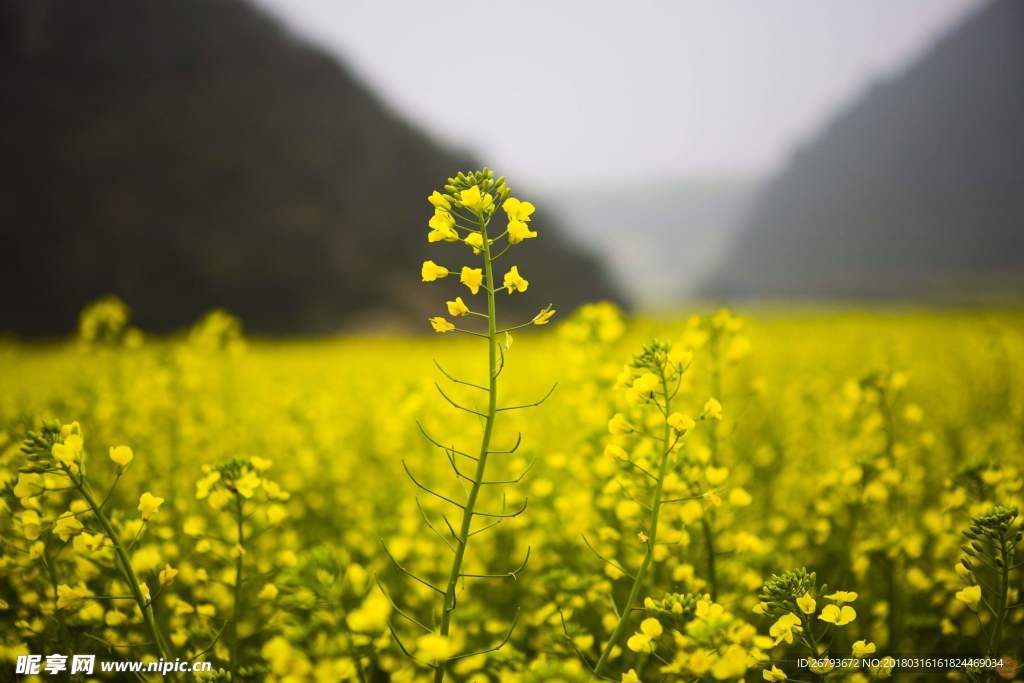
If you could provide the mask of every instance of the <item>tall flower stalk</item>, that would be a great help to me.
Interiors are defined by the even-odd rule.
[[[442,682],[452,662],[501,649],[511,636],[516,620],[502,641],[486,649],[461,653],[451,652],[450,639],[459,591],[464,579],[515,579],[528,563],[529,548],[520,566],[507,572],[484,574],[466,573],[463,568],[472,537],[526,511],[526,501],[516,510],[483,511],[477,508],[483,487],[519,483],[526,471],[513,479],[487,480],[487,467],[491,455],[515,453],[520,444],[519,438],[509,450],[492,450],[496,420],[500,412],[538,406],[550,395],[554,387],[541,399],[532,403],[498,407],[498,381],[505,364],[505,351],[511,340],[511,332],[522,327],[546,324],[555,313],[549,304],[526,323],[499,329],[495,294],[505,291],[508,295],[525,292],[530,284],[513,264],[505,274],[500,287],[495,278],[495,264],[513,246],[538,235],[530,226],[534,205],[512,197],[503,177],[496,180],[489,169],[450,177],[442,192],[436,191],[427,199],[435,210],[429,224],[428,242],[462,242],[479,260],[479,267],[463,266],[458,278],[474,297],[483,289],[487,312],[476,311],[459,296],[446,303],[448,314],[454,318],[478,317],[486,320],[485,331],[458,326],[442,315],[428,320],[437,333],[462,333],[487,341],[487,380],[483,383],[458,379],[435,362],[442,374],[451,382],[486,394],[486,404],[478,409],[453,400],[440,384],[435,384],[441,396],[455,408],[484,420],[479,448],[474,455],[443,444],[420,427],[427,439],[444,452],[456,478],[470,486],[462,501],[451,498],[422,483],[403,460],[403,468],[416,487],[461,512],[461,521],[455,526],[444,516],[446,531],[442,533],[420,504],[420,509],[429,528],[442,539],[452,553],[450,568],[441,586],[408,571],[385,547],[385,551],[399,571],[436,592],[441,598],[440,612],[432,614],[434,625],[430,627],[392,603],[396,613],[424,631],[415,649],[407,647],[392,624],[391,633],[405,655],[434,670],[434,682]],[[442,280],[454,272],[430,259],[422,264],[421,275],[423,282]],[[507,216],[507,227],[495,236],[489,226],[499,204]],[[459,465],[472,462],[472,474],[466,473]],[[478,517],[488,521],[474,529]]]
[[[610,444],[606,452],[619,461],[635,478],[633,488],[648,487],[649,503],[642,503],[620,483],[625,493],[647,512],[645,526],[638,530],[637,537],[645,551],[639,565],[631,574],[624,566],[605,557],[584,540],[599,558],[632,580],[625,603],[619,607],[614,604],[616,623],[591,670],[599,677],[605,677],[612,651],[621,643],[639,604],[641,595],[653,571],[652,565],[659,540],[659,526],[664,506],[702,497],[696,494],[680,496],[666,493],[666,476],[680,465],[682,438],[697,425],[689,415],[673,411],[673,402],[679,392],[683,377],[692,359],[692,353],[675,351],[670,344],[655,340],[645,346],[626,368],[619,380],[620,387],[624,388],[627,402],[635,407],[633,414],[639,420],[635,422],[618,412],[609,423],[609,431],[617,441]],[[647,651],[651,639],[642,637],[641,650]],[[582,653],[578,653],[586,664],[591,664]],[[632,454],[626,451],[623,445],[631,446]],[[653,411],[656,420],[648,419]]]

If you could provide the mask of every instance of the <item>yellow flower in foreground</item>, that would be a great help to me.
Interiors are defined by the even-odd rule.
[[[30,498],[40,494],[44,491],[45,486],[42,474],[21,472],[13,489],[13,493],[17,498],[22,499]]]
[[[535,210],[533,203],[522,201],[513,197],[509,197],[502,205],[502,207],[510,221],[517,221],[525,223],[529,222],[531,216]]]
[[[549,306],[547,309],[543,310],[536,315],[532,321],[534,325],[544,325],[548,323],[557,311]]]
[[[668,417],[667,422],[674,431],[680,434],[684,434],[694,428],[696,423],[690,416],[679,412],[675,412]]]
[[[455,326],[449,321],[443,317],[437,316],[428,319],[435,332],[444,333],[455,329]]]
[[[467,315],[471,312],[461,297],[456,297],[456,299],[451,301],[446,302],[447,309],[449,314],[456,317]]]
[[[975,585],[966,587],[955,594],[955,598],[960,601],[965,603],[971,609],[976,611],[980,602],[982,595],[982,591],[980,585]]]
[[[243,474],[235,483],[235,488],[241,496],[247,499],[252,497],[257,489],[261,486],[262,481],[258,474],[253,470],[249,469],[245,469]]]
[[[717,661],[712,665],[712,674],[718,680],[734,680],[743,676],[748,668],[747,663],[747,652],[741,645],[733,644],[726,648]]]
[[[508,272],[504,276],[503,283],[509,294],[516,292],[526,292],[529,282],[521,276],[517,266],[512,266]]]
[[[158,576],[160,585],[165,586],[173,582],[175,578],[178,574],[178,570],[168,564],[160,571]]]
[[[460,192],[460,201],[464,207],[476,213],[481,213],[489,209],[493,206],[493,197],[488,193],[481,193],[479,187],[475,185]]]
[[[38,514],[35,510],[26,510],[18,514],[22,529],[22,535],[28,540],[33,541],[39,538],[42,532],[42,525],[41,520]]]
[[[109,455],[110,459],[121,467],[125,467],[132,461],[134,456],[131,448],[127,446],[121,446],[111,447],[109,450]]]
[[[788,644],[793,644],[793,634],[802,632],[801,619],[793,613],[788,613],[783,615],[770,627],[769,634],[774,640],[776,645],[785,642]]]
[[[802,596],[797,598],[796,601],[797,605],[804,614],[813,614],[816,610],[816,600],[808,593],[806,593]]]
[[[427,224],[432,229],[428,234],[428,242],[432,243],[440,241],[457,241],[459,237],[455,227],[455,219],[445,210],[438,208]]]
[[[631,669],[622,675],[621,679],[621,683],[641,683],[641,680],[635,670],[636,669]]]
[[[508,236],[508,240],[510,244],[518,244],[527,239],[533,238],[537,237],[537,232],[530,230],[528,224],[520,221],[510,221],[507,228]]]
[[[257,597],[262,600],[273,601],[278,596],[279,592],[278,588],[273,583],[266,583],[263,587]]]
[[[655,618],[647,618],[642,621],[640,626],[641,632],[653,639],[661,636],[663,632],[663,628],[659,620]]]
[[[157,512],[164,499],[160,497],[154,496],[151,492],[147,491],[140,496],[139,504],[137,508],[141,514],[144,520],[148,520],[151,516]]]
[[[856,612],[852,607],[848,606],[827,605],[822,610],[819,617],[822,621],[831,623],[837,626],[843,626],[848,624],[855,620],[856,616]]]
[[[75,610],[80,607],[88,595],[88,591],[83,586],[71,587],[66,584],[60,584],[57,590],[57,609]]]
[[[478,231],[465,236],[467,237],[462,241],[473,249],[474,254],[480,254],[483,249],[483,237]]]
[[[72,537],[82,532],[84,527],[77,517],[69,513],[66,513],[57,519],[54,525],[53,533],[66,543]]]
[[[876,652],[877,648],[875,644],[869,641],[863,640],[857,640],[852,647],[852,655],[856,658],[863,658]]]
[[[63,443],[56,443],[52,445],[51,452],[54,458],[66,466],[70,467],[78,461],[83,451],[84,443],[82,437],[78,434],[70,434],[64,438]]]
[[[762,676],[763,680],[773,682],[785,681],[788,678],[785,672],[773,665],[770,669],[762,670]]]
[[[703,417],[710,419],[722,420],[722,405],[718,400],[712,397],[707,400],[703,409]]]
[[[611,419],[608,424],[609,432],[614,435],[624,435],[632,432],[633,428],[621,413],[616,413]]]
[[[429,203],[437,209],[443,209],[447,211],[451,209],[451,204],[448,198],[435,190],[427,199]]]
[[[431,260],[428,260],[423,262],[421,269],[421,277],[423,282],[431,282],[446,277],[449,273],[448,269],[442,266],[440,266]]]
[[[826,595],[826,599],[832,600],[841,605],[841,604],[855,601],[858,597],[857,592],[847,591],[837,591],[830,594]]]
[[[431,633],[420,637],[417,641],[417,655],[428,661],[436,662],[446,660],[451,655],[452,647],[448,638],[438,633]]]
[[[483,281],[483,271],[479,268],[471,268],[464,266],[461,271],[460,278],[460,282],[470,289],[472,294],[477,294]]]

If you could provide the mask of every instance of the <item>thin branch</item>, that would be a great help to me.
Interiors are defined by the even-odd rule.
[[[479,458],[454,448],[454,446],[450,447],[446,446],[435,439],[428,433],[420,422],[416,421],[417,426],[425,438],[435,446],[444,450],[449,451],[477,462]]]
[[[516,440],[514,444],[510,449],[504,450],[488,450],[488,454],[511,454],[516,452],[520,446],[522,442],[522,432],[517,432]]]
[[[408,570],[397,561],[391,553],[382,539],[379,540],[385,553],[395,566],[397,568],[404,574],[433,590],[443,596],[445,592],[436,586]]]
[[[402,461],[402,465],[407,475],[410,479],[417,487],[438,498],[465,510],[465,506],[458,502],[431,489],[418,481],[412,473],[404,459]]]
[[[508,572],[501,573],[487,574],[459,573],[460,578],[500,579],[505,578],[511,578],[514,580],[518,580],[518,574],[524,570],[529,560],[531,553],[531,548],[529,545],[525,557],[521,564],[515,569]]]
[[[485,392],[489,392],[489,388],[467,381],[456,378],[443,368],[435,358],[433,362],[440,372],[452,382],[472,387]]]
[[[543,403],[551,396],[559,384],[556,381],[542,398],[535,402],[518,405],[497,408],[496,411],[505,411],[521,409],[540,406]]]
[[[434,385],[445,400],[449,402],[454,407],[482,418],[486,419],[487,415],[479,411],[461,405],[449,397],[442,388],[439,383],[435,382]]]
[[[636,578],[620,564],[604,556],[595,549],[589,541],[585,534],[580,534],[585,544],[596,557],[614,568],[630,579],[634,579]]]
[[[435,533],[445,544],[448,548],[454,552],[455,548],[451,545],[450,541],[441,534],[434,526],[423,507],[418,496],[416,496],[415,499],[416,504],[423,518],[429,529]]]
[[[448,662],[455,661],[467,658],[481,655],[500,650],[508,643],[518,622],[519,614],[519,609],[517,608],[513,621],[508,631],[500,643],[493,647],[478,651],[462,654],[449,658]]]
[[[375,581],[378,587],[378,588],[390,604],[394,611],[407,620],[429,633],[434,630],[425,625],[417,619],[401,609],[386,590],[380,580],[379,577],[375,576]]]

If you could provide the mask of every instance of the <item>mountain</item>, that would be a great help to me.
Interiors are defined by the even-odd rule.
[[[702,279],[709,275],[711,266],[723,257],[726,246],[734,239],[742,218],[757,188],[757,182],[746,178],[709,178],[668,179],[624,185],[592,186],[566,189],[546,197],[545,201],[566,217],[568,226],[576,238],[592,246],[608,264],[613,274],[631,300],[644,307],[662,307],[678,301],[680,297],[692,294]]]
[[[738,238],[703,289],[708,296],[781,298],[792,297],[955,297],[1024,292],[1024,129],[1024,1],[999,0],[981,8],[901,74],[877,86],[831,122],[817,138],[798,151],[779,175],[768,182],[750,207]]]
[[[252,5],[241,0],[89,0],[0,0],[0,75],[6,102],[0,113],[0,146],[5,154],[0,179],[0,329],[33,336],[66,333],[84,302],[110,292],[126,298],[144,329],[167,330],[186,324],[211,307],[221,306],[241,316],[249,330],[266,333],[318,333],[376,322],[425,324],[425,316],[441,311],[446,287],[428,288],[418,282],[420,260],[431,258],[454,265],[466,254],[429,248],[425,239],[430,208],[424,197],[457,170],[478,166],[470,156],[443,147],[389,110],[332,57],[302,41]],[[556,218],[541,205],[533,222],[544,237],[517,248],[516,260],[532,284],[526,295],[502,301],[512,314],[526,315],[552,300],[564,311],[585,300],[618,297],[598,262],[567,239]],[[531,196],[511,179],[518,196]]]

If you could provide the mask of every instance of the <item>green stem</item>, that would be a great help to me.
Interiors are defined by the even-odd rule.
[[[658,533],[658,528],[664,481],[667,472],[669,455],[671,448],[671,426],[665,421],[663,437],[664,447],[659,466],[658,478],[652,500],[651,510],[648,526],[648,534],[647,549],[641,564],[635,575],[630,591],[617,623],[603,649],[595,666],[594,671],[597,676],[601,676],[612,650],[621,639],[628,623],[629,617],[638,598],[652,561]],[[669,391],[663,370],[661,371],[661,381],[665,396],[664,413],[667,417],[671,412],[670,407]]]
[[[1007,542],[1004,537],[1000,542],[1000,553],[1002,561],[1002,569],[1000,579],[999,607],[989,644],[988,653],[989,658],[996,657],[1001,646],[1002,632],[1007,609],[1010,566],[1013,557],[1007,554]]]
[[[151,602],[145,599],[142,593],[139,580],[135,573],[128,556],[113,527],[97,502],[84,478],[76,479],[68,470],[68,475],[75,484],[98,520],[105,533],[110,539],[123,576],[129,585],[130,590],[141,611],[146,625],[162,659],[167,660],[172,660],[169,650],[156,621]]]
[[[443,603],[440,627],[440,635],[447,637],[450,630],[452,613],[455,608],[455,596],[473,520],[475,508],[484,477],[497,406],[497,330],[493,272],[486,221],[480,218],[479,225],[483,239],[483,245],[488,313],[488,407],[475,474],[464,508],[452,564]],[[446,673],[448,661],[444,661],[435,668],[434,683],[442,683]]]
[[[231,621],[232,629],[232,639],[230,653],[230,669],[233,675],[238,676],[239,650],[239,634],[238,627],[242,609],[242,579],[244,555],[244,526],[243,505],[241,495],[236,494],[237,551],[234,590],[233,612]]]

